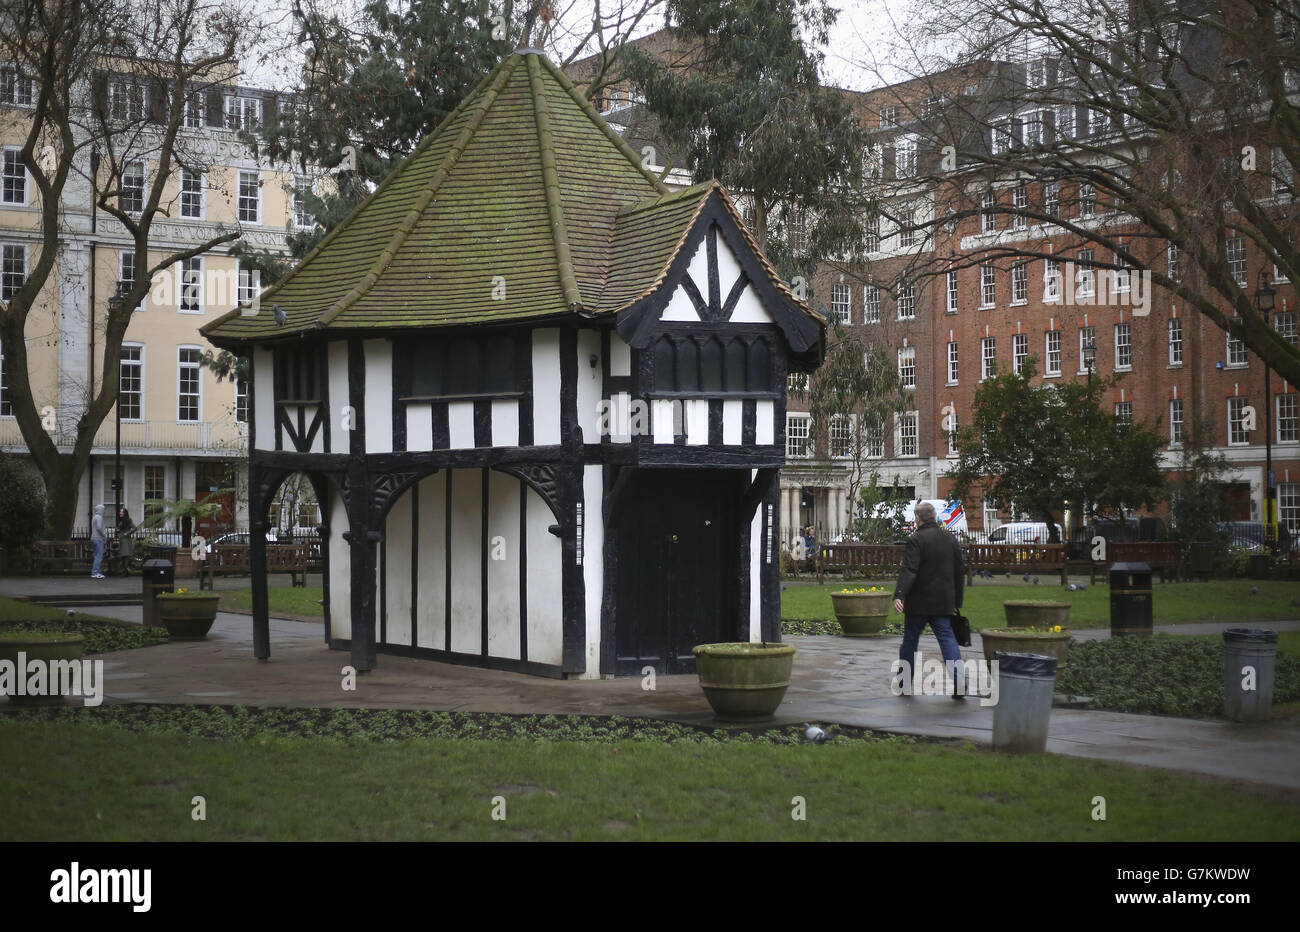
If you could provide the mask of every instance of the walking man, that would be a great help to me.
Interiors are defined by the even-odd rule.
[[[93,548],[93,563],[91,577],[98,579],[106,578],[101,572],[101,568],[107,539],[103,515],[105,507],[102,503],[95,506],[91,527],[91,537]]]
[[[907,665],[902,669],[918,672],[914,668],[920,636],[928,622],[939,643],[946,668],[955,676],[960,669],[961,652],[951,626],[951,615],[961,607],[964,590],[964,566],[960,546],[952,534],[937,523],[934,505],[922,501],[914,510],[917,527],[907,540],[905,555],[895,593],[894,608],[897,613],[905,613],[905,630],[899,656]],[[954,690],[953,699],[964,699],[964,690],[958,684]]]

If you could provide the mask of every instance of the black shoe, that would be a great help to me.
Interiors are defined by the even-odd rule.
[[[967,697],[963,694],[954,693],[952,696],[953,699],[957,701],[964,701]]]

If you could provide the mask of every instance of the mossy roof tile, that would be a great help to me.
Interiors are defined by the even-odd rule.
[[[227,346],[276,340],[326,329],[357,331],[499,322],[579,313],[589,315],[615,312],[657,288],[711,191],[718,191],[734,216],[734,207],[716,182],[673,193],[642,167],[641,158],[600,117],[557,67],[536,51],[520,50],[499,64],[448,118],[350,215],[289,273],[261,296],[262,312],[244,317],[237,308],[202,329],[213,342]],[[275,325],[272,309],[278,306],[288,315],[285,325]]]

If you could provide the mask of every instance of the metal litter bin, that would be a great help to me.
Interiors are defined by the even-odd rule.
[[[175,568],[170,560],[156,558],[145,561],[142,568],[142,602],[143,612],[142,619],[144,625],[161,625],[156,600],[159,594],[174,591]]]
[[[1231,628],[1223,630],[1225,715],[1228,719],[1238,722],[1267,720],[1271,716],[1276,651],[1278,635],[1273,630],[1262,629]]]
[[[1040,753],[1045,751],[1052,703],[1057,662],[1054,657],[1039,654],[1004,652],[994,654],[998,664],[998,699],[993,718],[993,750],[1011,753]]]
[[[1109,571],[1111,636],[1130,636],[1151,637],[1153,628],[1152,573],[1150,566],[1144,563],[1114,563]]]

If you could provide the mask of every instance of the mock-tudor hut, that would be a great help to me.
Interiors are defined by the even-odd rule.
[[[788,289],[757,247],[726,191],[714,182],[675,192],[666,189],[544,54],[523,48],[501,63],[377,190],[288,275],[261,296],[259,312],[240,307],[202,330],[212,343],[251,359],[249,475],[256,657],[269,656],[263,528],[271,496],[286,475],[304,470],[316,485],[324,519],[326,643],[350,651],[357,670],[372,668],[377,650],[556,676],[691,671],[693,644],[726,640],[779,640],[778,468],[784,464],[785,385],[789,371],[810,371],[823,356],[824,322]]]

